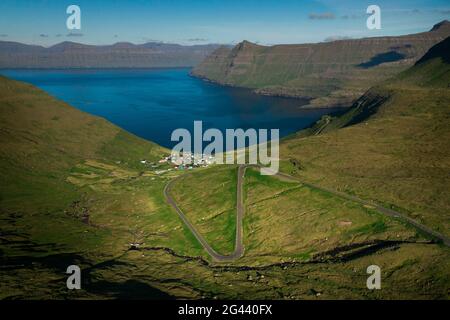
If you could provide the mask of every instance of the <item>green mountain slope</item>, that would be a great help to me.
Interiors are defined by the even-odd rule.
[[[51,97],[41,90],[29,85],[0,77],[0,107],[1,111],[0,122],[0,173],[2,181],[1,190],[3,201],[7,201],[18,194],[24,183],[29,183],[35,181],[29,177],[37,174],[41,180],[45,175],[49,183],[53,181],[50,177],[58,177],[76,164],[87,159],[103,160],[109,162],[120,162],[126,166],[135,168],[139,167],[141,159],[155,159],[163,153],[164,149],[152,143],[145,141],[126,132],[108,122],[103,119],[89,115]]]
[[[175,250],[179,254],[199,255],[202,251],[181,222],[164,201],[163,190],[169,175],[158,175],[152,165],[140,163],[144,159],[151,164],[169,152],[165,149],[128,133],[105,120],[82,112],[52,97],[31,85],[0,77],[0,278],[0,298],[31,298],[129,297],[168,298],[167,294],[153,287],[155,282],[130,277],[123,280],[120,270],[109,274],[104,264],[113,266],[115,259],[126,254],[133,246],[145,243],[149,250]],[[66,267],[75,263],[86,271],[82,292],[69,292],[66,288]],[[161,269],[161,262],[157,263],[155,258],[151,268]]]
[[[262,94],[296,96],[304,96],[313,98],[312,104],[316,106],[339,105],[339,104],[350,105],[352,101],[378,82],[394,75],[408,68],[430,48],[450,35],[450,22],[444,21],[428,32],[403,36],[370,38],[354,40],[343,40],[323,43],[294,45],[278,45],[270,47],[261,46],[245,41],[232,48],[220,48],[206,58],[201,64],[194,68],[192,74],[199,77],[222,84],[251,88]]]
[[[164,299],[170,298],[287,299],[313,299],[448,298],[449,270],[448,248],[430,243],[413,228],[375,212],[373,208],[360,205],[307,186],[263,176],[251,169],[247,172],[244,183],[246,213],[244,223],[245,256],[225,266],[212,264],[196,240],[164,199],[163,192],[165,184],[180,173],[172,171],[159,174],[151,167],[140,163],[143,158],[153,162],[167,151],[155,145],[137,138],[101,119],[87,115],[51,97],[33,86],[2,78],[0,82],[1,136],[0,247],[0,299],[34,299],[127,298]],[[446,154],[444,140],[446,132],[448,96],[436,95],[449,90],[429,88],[424,89],[402,84],[410,104],[390,110],[384,102],[367,122],[383,117],[389,124],[359,124],[304,139],[294,136],[282,145],[283,169],[337,188],[344,182],[362,181],[363,194],[382,200],[385,193],[376,194],[367,181],[396,180],[403,191],[393,203],[410,203],[412,196],[404,190],[405,172],[374,170],[373,160],[387,159],[370,152],[381,150],[408,161],[407,169],[418,169],[419,174],[437,184],[433,207],[438,214],[443,212],[447,182],[436,176],[446,172],[448,162],[437,162],[438,157]],[[188,216],[218,249],[228,251],[232,236],[233,198],[220,191],[225,187],[233,194],[233,167],[211,167],[184,177],[173,191]],[[375,263],[383,269],[383,290],[368,291],[366,287],[366,267]],[[70,291],[66,288],[66,267],[74,263],[82,268],[82,290]],[[422,199],[429,195],[429,183],[422,183],[423,196],[417,192],[411,204],[426,207],[430,201]],[[422,148],[438,152],[435,157],[419,153],[416,168],[409,154]],[[386,102],[392,104],[404,96],[397,92],[400,84],[384,89],[394,92]],[[421,139],[404,138],[406,125],[413,127]],[[361,165],[358,156],[366,145],[368,149],[368,162]],[[420,211],[431,226],[435,217],[427,211]],[[345,150],[348,157],[341,160],[335,146]],[[351,128],[361,130],[360,136],[346,133]],[[398,141],[408,141],[405,150],[399,148]],[[422,131],[422,125],[429,129],[429,133]],[[433,120],[433,126],[427,125],[429,119]],[[330,175],[320,179],[322,173]]]
[[[393,209],[449,236],[450,186],[449,105],[448,74],[436,70],[447,70],[448,51],[438,49],[447,45],[448,39],[431,49],[414,67],[379,86],[373,88],[360,98],[346,114],[338,118],[326,117],[312,128],[283,140],[281,145],[282,171],[326,188],[320,188],[275,177],[260,175],[256,170],[248,169],[244,177],[245,212],[243,220],[245,255],[233,263],[250,269],[256,265],[260,269],[247,276],[247,281],[232,284],[235,292],[247,292],[246,297],[257,297],[243,283],[250,282],[268,298],[282,288],[281,299],[310,298],[318,293],[326,298],[448,298],[450,268],[446,267],[450,257],[448,247],[427,242],[427,237],[403,220],[386,216],[368,201],[364,205],[330,190],[371,200]],[[235,206],[234,198],[228,196],[237,190],[231,178],[224,179],[226,171],[235,176],[235,168],[223,166],[220,170],[215,167],[185,176],[170,189],[178,205],[209,243],[221,252],[226,252],[234,243],[234,225],[226,222]],[[364,276],[360,273],[372,263],[380,266],[383,271],[383,289],[376,293],[364,291]],[[267,264],[281,264],[278,271],[268,272]],[[431,291],[424,283],[434,283]],[[219,280],[224,274],[217,272],[216,276]],[[306,270],[302,278],[299,270]],[[215,182],[220,180],[221,188]]]
[[[68,166],[76,159],[91,157],[107,157],[109,145],[114,144],[114,140],[125,140],[123,154],[128,153],[129,160],[138,159],[144,156],[155,156],[161,149],[156,145],[128,134],[105,120],[82,112],[60,101],[49,96],[44,92],[36,87],[8,79],[0,76],[1,122],[2,132],[0,137],[2,145],[2,157],[14,158],[14,163],[28,168],[33,167],[44,168],[56,168]],[[49,164],[41,158],[45,156],[56,160]]]
[[[394,206],[403,211],[415,219],[445,234],[450,235],[450,194],[448,186],[450,185],[450,131],[449,127],[450,75],[449,52],[448,48],[450,37],[435,46],[410,69],[372,89],[355,102],[352,108],[344,115],[335,119],[328,117],[321,120],[313,128],[287,138],[282,145],[281,153],[283,157],[285,170],[322,185]]]
[[[404,72],[397,77],[400,81],[409,83],[414,85],[441,88],[449,88],[450,84],[450,38],[446,38],[445,40],[432,47],[421,59],[417,61],[414,67]]]

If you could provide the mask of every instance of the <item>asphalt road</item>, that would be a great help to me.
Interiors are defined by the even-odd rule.
[[[237,190],[236,225],[236,236],[235,251],[229,255],[222,255],[216,252],[190,222],[171,196],[170,189],[173,183],[183,176],[180,176],[168,182],[164,190],[164,194],[167,201],[176,211],[185,224],[191,231],[203,247],[213,259],[218,262],[231,262],[241,257],[244,253],[243,236],[243,227],[242,222],[245,212],[245,208],[243,202],[243,184],[245,172],[248,166],[244,165],[240,165],[238,169]],[[441,242],[448,247],[450,247],[450,238],[433,230],[425,225],[419,223],[406,215],[392,209],[386,208],[378,204],[350,195],[321,187],[301,181],[301,179],[280,172],[275,175],[281,178],[293,181],[298,182],[310,188],[323,191],[348,200],[373,207],[378,211],[390,217],[396,218],[405,222],[413,226],[428,236]]]
[[[181,178],[183,176],[180,176],[168,182],[164,190],[164,194],[168,203],[175,209],[179,216],[194,235],[201,245],[216,262],[228,262],[233,261],[241,257],[244,253],[243,236],[243,227],[242,222],[245,212],[245,208],[243,202],[243,189],[242,189],[245,172],[247,167],[244,165],[238,166],[237,189],[236,224],[235,249],[233,253],[229,255],[223,255],[216,252],[198,231],[192,223],[188,219],[176,203],[170,194],[170,189],[174,182]]]
[[[374,207],[378,211],[390,217],[396,218],[404,222],[413,226],[418,229],[425,234],[430,237],[441,242],[448,247],[450,247],[450,238],[442,234],[437,232],[426,226],[418,222],[411,218],[406,215],[392,209],[384,207],[376,203],[361,199],[355,196],[350,195],[340,192],[321,187],[311,184],[303,182],[301,179],[282,173],[275,174],[280,177],[301,183],[306,186],[310,188],[323,191],[351,201],[370,206]]]

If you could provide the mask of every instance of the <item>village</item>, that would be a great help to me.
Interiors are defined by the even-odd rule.
[[[190,152],[184,152],[180,154],[171,153],[173,154],[164,157],[156,163],[144,159],[139,162],[142,164],[150,167],[153,169],[159,169],[154,171],[156,175],[159,175],[169,171],[176,170],[190,170],[201,167],[205,168],[215,163],[215,157],[210,155],[198,154],[194,154]]]

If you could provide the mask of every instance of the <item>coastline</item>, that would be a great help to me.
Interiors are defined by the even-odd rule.
[[[201,75],[195,74],[193,71],[189,72],[189,76],[206,82],[226,87],[235,88],[246,89],[257,95],[271,97],[283,98],[300,100],[307,101],[307,103],[303,105],[299,106],[299,108],[304,109],[336,109],[334,108],[348,109],[352,106],[353,102],[361,95],[356,95],[356,98],[344,99],[335,99],[327,97],[316,97],[293,94],[286,92],[273,91],[269,88],[252,88],[241,86],[235,85],[230,83],[213,80]]]

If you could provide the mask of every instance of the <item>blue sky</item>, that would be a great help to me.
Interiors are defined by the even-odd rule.
[[[111,0],[107,1],[93,0],[0,0],[0,40],[21,42],[49,46],[62,41],[73,41],[91,44],[109,44],[121,41],[140,43],[152,41],[160,41],[172,43],[193,44],[216,43],[232,44],[245,40],[265,44],[318,42],[343,37],[357,38],[369,36],[394,35],[419,32],[429,30],[433,24],[445,19],[450,19],[450,0],[325,0],[321,1],[307,0],[141,0],[129,1]],[[82,28],[74,37],[66,27],[66,8],[73,3],[81,7]],[[382,30],[367,30],[366,25],[366,10],[369,4],[375,4],[381,7]]]

